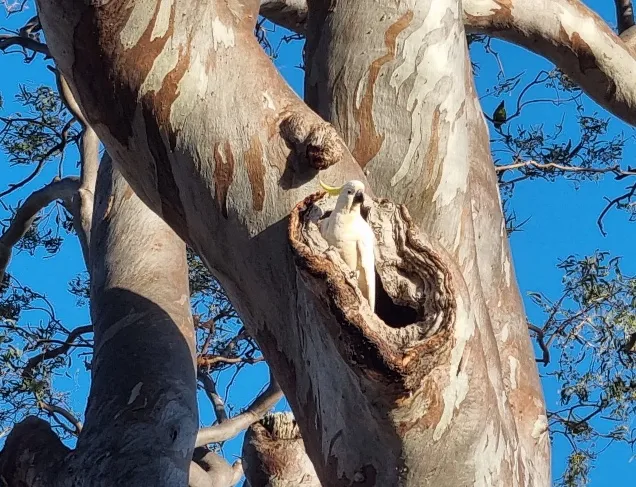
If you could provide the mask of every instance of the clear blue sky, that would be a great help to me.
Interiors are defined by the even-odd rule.
[[[636,274],[636,260],[633,255],[636,227],[629,222],[625,212],[612,211],[606,218],[607,238],[601,235],[596,224],[597,216],[604,206],[603,195],[619,195],[625,185],[610,178],[597,182],[586,182],[578,189],[565,180],[554,183],[535,181],[520,184],[515,191],[513,206],[521,221],[531,216],[522,232],[515,233],[511,239],[516,271],[530,319],[538,324],[543,320],[540,311],[527,299],[526,292],[539,290],[550,297],[558,297],[561,289],[562,272],[555,266],[559,259],[574,254],[587,255],[598,249],[611,251],[613,256],[623,256],[623,271],[628,274]],[[18,279],[49,297],[65,325],[70,328],[88,323],[88,309],[77,307],[75,297],[68,292],[68,282],[83,270],[78,243],[72,238],[67,238],[58,255],[45,259],[43,251],[31,256],[25,253],[15,255],[9,270]],[[20,109],[13,99],[20,82],[33,87],[43,84],[54,86],[52,74],[45,69],[41,57],[31,65],[24,64],[20,54],[1,56],[3,77],[0,81],[0,89],[5,103],[0,115],[7,116]],[[632,453],[626,446],[610,446],[600,457],[590,479],[593,487],[626,486],[634,483],[627,480],[636,473],[633,464],[629,462]],[[496,41],[492,43],[501,55],[506,75],[510,76],[526,71],[530,77],[540,69],[551,69],[551,64],[521,49]],[[253,392],[267,382],[266,365],[258,364],[241,373],[235,382],[226,401],[239,409],[249,403],[254,396]],[[88,378],[81,360],[74,360],[67,375],[56,378],[55,387],[70,392],[69,405],[75,412],[81,413],[85,406]],[[291,86],[302,96],[303,72],[299,69],[301,44],[281,45],[276,64]],[[553,123],[565,113],[571,115],[572,111],[545,105],[534,105],[524,112],[523,124]],[[494,84],[495,68],[492,58],[484,55],[482,49],[477,49],[473,60],[480,63],[481,69],[477,82],[480,93]],[[32,168],[10,168],[3,153],[0,157],[1,188],[27,174]],[[553,448],[553,478],[557,478],[562,471],[569,448],[558,438]],[[613,2],[606,0],[586,0],[587,4],[611,24],[615,26]],[[33,190],[51,180],[57,169],[51,163],[28,189]],[[14,28],[24,23],[34,12],[32,6],[30,10],[5,20],[2,26]],[[556,406],[558,399],[557,385],[545,380],[545,394],[550,407]],[[210,404],[202,397],[200,415],[203,424],[210,424],[213,418]],[[76,174],[77,153],[69,152],[64,163],[65,174]],[[634,130],[615,119],[611,123],[611,132],[632,136]],[[229,458],[240,453],[241,438],[226,443],[224,450]],[[627,145],[623,165],[636,165],[632,158],[634,143],[632,139]],[[500,99],[484,98],[483,103],[486,112],[491,114]],[[24,314],[21,324],[36,323],[41,318],[36,312]],[[278,28],[269,34],[273,46],[286,32]],[[13,205],[29,193],[22,191],[5,200]],[[224,391],[230,376],[221,376],[218,391]],[[585,106],[594,107],[594,103],[586,99]],[[0,207],[0,217],[4,219],[7,215]],[[277,409],[287,408],[282,400]],[[568,123],[563,137],[568,138]]]

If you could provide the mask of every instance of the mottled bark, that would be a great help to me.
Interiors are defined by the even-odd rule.
[[[464,21],[467,31],[503,39],[528,49],[552,61],[576,82],[594,100],[609,111],[632,125],[636,124],[636,85],[631,74],[636,68],[636,31],[631,0],[615,0],[617,15],[618,35],[614,34],[606,23],[582,2],[570,0],[462,0]],[[298,23],[307,20],[307,0],[263,0],[261,14],[273,22],[299,33],[306,33],[306,24]]]
[[[519,299],[502,313],[488,309],[500,289],[517,290],[509,283],[501,284],[501,275],[512,275],[506,237],[499,234],[501,209],[485,224],[473,215],[473,206],[487,208],[496,198],[496,184],[478,175],[468,151],[486,135],[468,130],[468,121],[475,119],[462,15],[457,0],[406,2],[309,2],[307,32],[307,98],[314,109],[333,124],[344,139],[299,100],[279,76],[252,36],[260,2],[184,0],[179,2],[112,0],[90,7],[72,0],[39,0],[40,14],[52,54],[87,118],[138,195],[196,249],[223,284],[253,337],[258,341],[294,411],[316,472],[324,485],[548,485],[549,454],[526,437],[543,408],[534,366],[519,378],[525,393],[534,393],[529,419],[515,414],[514,386],[501,362],[529,352]],[[296,203],[317,189],[317,175],[330,184],[354,178],[366,181],[362,168],[369,174],[369,191],[406,205],[410,212],[385,200],[369,213],[379,246],[379,288],[377,314],[372,314],[340,260],[325,248],[312,223],[317,215],[312,198],[294,209]],[[499,346],[496,339],[509,313],[514,313],[511,336],[525,336],[518,347]],[[481,264],[502,266],[481,283]],[[498,228],[482,245],[474,243],[492,224]],[[478,160],[482,171],[491,161],[485,156]],[[499,249],[497,256],[487,251],[487,243]],[[486,191],[483,199],[475,198],[471,191]]]
[[[91,242],[91,309],[95,346],[91,369],[92,379],[84,426],[78,440],[76,449],[69,453],[61,444],[46,422],[30,417],[16,426],[0,455],[0,473],[11,480],[8,485],[30,487],[140,485],[186,485],[198,426],[194,356],[194,332],[189,303],[188,278],[185,245],[164,222],[138,199],[119,173],[106,161],[101,163]]]
[[[298,426],[291,413],[274,413],[249,427],[244,438],[242,453],[243,467],[245,471],[246,483],[247,487],[317,487],[321,486],[314,468],[305,451],[304,444]]]
[[[351,2],[339,2],[337,8],[323,9],[321,2],[309,2],[306,97],[319,113],[335,125],[366,171],[375,193],[405,204],[417,222],[455,255],[470,294],[471,308],[478,330],[458,330],[453,359],[449,365],[452,380],[446,388],[428,392],[432,400],[436,395],[454,422],[472,426],[481,440],[472,452],[475,481],[488,469],[493,470],[489,482],[525,485],[547,485],[549,481],[549,444],[536,448],[536,441],[531,435],[535,422],[546,415],[525,321],[525,315],[514,278],[506,234],[501,232],[503,219],[486,131],[471,80],[460,14],[452,2],[408,2],[373,14],[367,5]],[[520,362],[527,366],[518,382],[510,383],[510,363]],[[466,421],[461,418],[462,408],[482,412],[482,417]],[[509,337],[519,339],[512,348],[507,336],[501,343],[501,330],[506,324]],[[492,448],[495,443],[516,455],[497,454]],[[483,393],[465,397],[463,388]],[[494,463],[485,468],[483,457]],[[376,27],[378,15],[382,17],[381,28]],[[523,401],[518,398],[518,389],[523,390]],[[493,466],[497,462],[507,465],[502,468]]]

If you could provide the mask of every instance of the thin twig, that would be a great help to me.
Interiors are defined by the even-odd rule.
[[[613,206],[617,206],[621,201],[625,200],[629,200],[633,197],[636,192],[636,184],[631,186],[629,191],[622,195],[611,200],[605,198],[608,203],[597,219],[597,224],[603,236],[608,236],[604,229],[603,220],[605,216]]]
[[[40,159],[36,167],[32,173],[20,182],[9,184],[8,189],[0,193],[0,198],[5,196],[26,185],[40,173],[47,159],[57,152],[62,152],[66,146],[68,139],[68,134],[72,125],[75,120],[73,117],[65,125],[61,134],[61,141],[44,154]]]
[[[88,333],[92,332],[93,328],[92,325],[88,325],[76,328],[69,333],[65,343],[55,348],[48,350],[29,359],[23,370],[22,375],[24,377],[30,377],[33,369],[45,360],[49,360],[57,357],[67,352],[71,347],[75,346],[75,340],[82,335]]]
[[[566,172],[587,173],[594,174],[601,173],[612,173],[623,178],[627,176],[636,176],[636,171],[630,170],[625,171],[621,169],[619,165],[616,165],[604,168],[589,168],[577,166],[570,166],[553,163],[539,163],[533,160],[527,160],[503,166],[495,166],[495,172],[500,173],[511,170],[518,169],[525,167],[532,167],[544,170],[552,169]]]

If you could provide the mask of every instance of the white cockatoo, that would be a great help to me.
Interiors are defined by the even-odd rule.
[[[325,219],[321,221],[319,227],[322,235],[330,246],[335,247],[344,261],[356,276],[361,292],[368,302],[373,312],[375,304],[375,236],[370,226],[363,218],[361,212],[361,206],[364,200],[364,184],[356,180],[351,180],[338,188],[329,186],[320,181],[320,185],[330,196],[337,196],[336,206],[332,213]]]

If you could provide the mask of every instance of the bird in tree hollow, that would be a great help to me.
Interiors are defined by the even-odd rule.
[[[320,181],[322,187],[330,196],[337,196],[335,209],[327,218],[319,222],[319,227],[322,235],[330,246],[335,247],[341,257],[357,278],[362,295],[366,298],[373,312],[374,311],[375,301],[375,237],[371,228],[362,216],[361,209],[365,196],[363,183],[356,180],[350,180],[340,187],[331,187]]]
[[[505,101],[502,100],[494,112],[492,117],[494,128],[499,129],[507,120],[507,115],[505,107]]]

